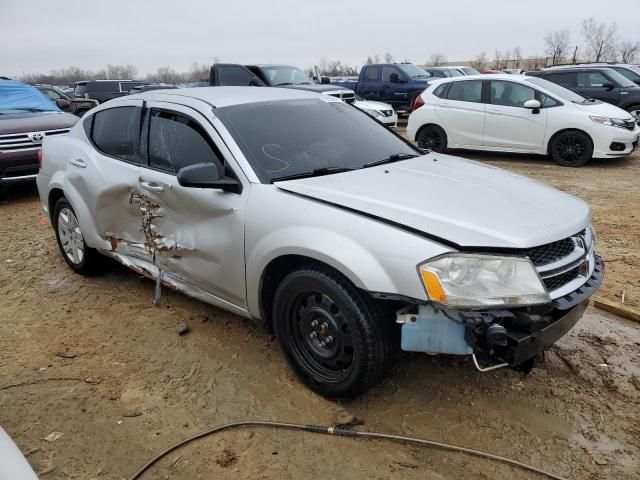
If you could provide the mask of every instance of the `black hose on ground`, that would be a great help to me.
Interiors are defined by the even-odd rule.
[[[239,421],[211,428],[184,439],[161,452],[139,469],[129,480],[137,480],[152,466],[171,452],[193,441],[215,433],[239,427],[267,427],[294,430],[347,437],[364,437],[402,442],[413,443],[440,449],[458,452],[503,463],[544,476],[554,480],[567,480],[564,478],[537,468],[502,456],[458,446],[429,440],[399,435],[371,432],[367,432],[329,426],[295,424],[271,421]]]

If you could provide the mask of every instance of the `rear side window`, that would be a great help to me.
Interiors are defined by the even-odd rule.
[[[558,72],[541,77],[545,78],[550,81],[561,85],[570,87],[573,86],[573,73],[562,73]]]
[[[81,97],[85,95],[88,91],[88,85],[85,83],[81,84],[76,84],[74,90],[74,95],[77,96]]]
[[[607,83],[611,83],[611,81],[603,74],[599,72],[583,72],[577,73],[577,83],[578,87],[603,87]]]
[[[491,83],[491,104],[496,105],[515,107],[523,107],[526,101],[535,99],[535,91],[533,88],[514,82],[493,80]]]
[[[448,99],[452,100],[478,103],[482,102],[482,80],[469,80],[467,81],[462,81],[452,82],[448,94]]]
[[[212,162],[217,166],[220,176],[224,176],[224,168],[219,156],[209,141],[208,136],[198,123],[187,117],[171,112],[156,110],[152,110],[149,128],[149,144],[148,151],[150,167],[162,170],[171,173],[177,173],[181,168],[195,164]]]
[[[378,67],[367,67],[364,74],[364,81],[373,82],[377,81],[379,74],[380,68]]]
[[[449,85],[449,84],[446,83],[439,86],[433,91],[433,95],[434,95],[440,98],[446,98],[446,91]]]
[[[250,86],[254,77],[253,74],[244,67],[240,66],[217,67],[218,81],[219,86]]]
[[[128,162],[136,163],[140,163],[139,145],[141,114],[141,109],[137,107],[118,107],[100,111],[93,115],[93,123],[91,131],[91,138],[97,149],[106,154]]]

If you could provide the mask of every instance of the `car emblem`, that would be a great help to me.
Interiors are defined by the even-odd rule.
[[[45,133],[43,132],[34,132],[28,134],[29,139],[34,143],[41,143],[45,137]]]

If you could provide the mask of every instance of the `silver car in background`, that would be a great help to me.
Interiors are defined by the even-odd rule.
[[[216,87],[146,93],[115,99],[95,109],[64,138],[46,138],[37,182],[43,209],[49,213],[64,260],[79,274],[97,270],[103,255],[116,259],[160,285],[169,286],[213,305],[272,326],[288,361],[308,387],[331,398],[353,397],[378,383],[391,365],[398,350],[472,356],[478,370],[507,366],[530,369],[534,358],[569,331],[578,320],[603,277],[603,263],[596,254],[590,209],[583,201],[526,178],[475,162],[420,150],[367,115],[331,96],[282,88]]]

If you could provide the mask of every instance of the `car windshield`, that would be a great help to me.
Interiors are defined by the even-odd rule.
[[[365,113],[343,102],[312,98],[281,101],[263,102],[216,108],[215,113],[230,132],[261,182],[268,183],[280,178],[322,170],[326,172],[359,169],[367,164],[385,159],[397,154],[415,156],[421,153]]]
[[[467,75],[477,75],[481,73],[476,69],[471,67],[464,67],[460,69]]]
[[[412,64],[398,64],[397,66],[406,74],[407,74],[409,78],[424,77],[428,77],[431,75],[424,70]]]
[[[616,82],[623,88],[632,87],[638,87],[635,83],[623,75],[616,71],[612,69],[608,69],[607,74]]]
[[[453,69],[448,69],[449,75],[450,77],[454,77],[463,76],[465,75],[459,70],[455,68],[451,68]]]
[[[296,67],[286,66],[269,66],[265,67],[260,67],[268,79],[270,84],[274,86],[289,85],[308,85],[313,84],[313,82],[304,71]]]
[[[528,82],[544,89],[563,100],[575,103],[583,103],[588,100],[584,97],[566,88],[542,78],[529,76],[524,78]]]
[[[613,67],[613,69],[630,80],[636,82],[640,80],[640,68],[633,65],[622,67]]]

